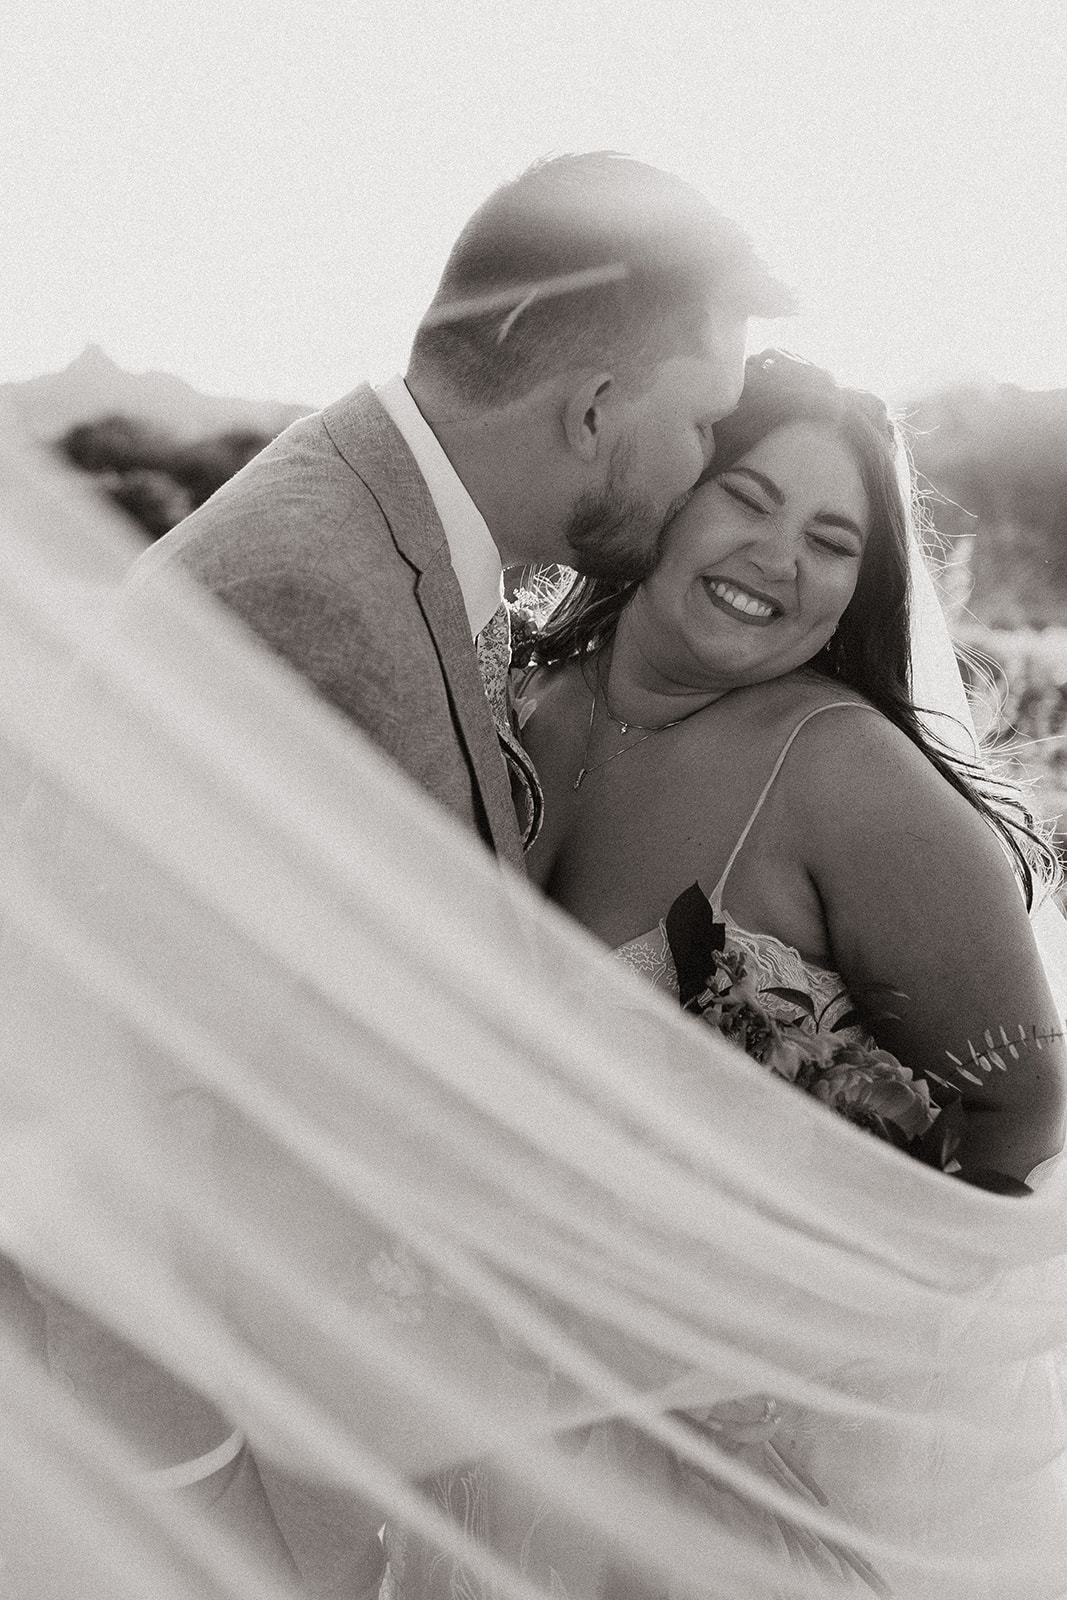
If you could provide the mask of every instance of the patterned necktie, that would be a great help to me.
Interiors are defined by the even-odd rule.
[[[508,677],[511,659],[510,621],[506,604],[502,604],[476,638],[476,647],[483,684],[496,727],[503,757],[507,767],[524,849],[528,849],[539,832],[543,816],[543,794],[533,765],[517,738],[512,725],[508,697]]]

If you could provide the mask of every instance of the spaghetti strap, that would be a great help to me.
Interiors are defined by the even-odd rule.
[[[708,898],[713,907],[720,908],[722,897],[729,874],[778,776],[795,739],[806,724],[821,713],[833,709],[848,707],[870,711],[877,711],[876,707],[861,701],[846,700],[837,702],[829,702],[810,711],[793,728],[777,758],[770,774],[743,829],[730,854],[721,876]]]

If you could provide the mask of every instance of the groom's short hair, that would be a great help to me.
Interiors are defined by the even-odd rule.
[[[665,358],[701,353],[709,312],[714,308],[747,316],[777,317],[793,311],[792,297],[769,273],[744,234],[686,181],[644,163],[608,151],[545,159],[494,192],[468,222],[452,250],[433,301],[416,333],[409,371],[431,373],[467,403],[489,409],[519,397],[558,373],[580,367],[607,368],[638,384]]]

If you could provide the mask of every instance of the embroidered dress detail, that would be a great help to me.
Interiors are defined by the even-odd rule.
[[[722,908],[713,908],[726,929],[725,950],[744,952],[750,959],[750,971],[754,974],[757,988],[769,1011],[789,1017],[796,1013],[786,1002],[766,999],[771,988],[790,988],[810,995],[820,1022],[818,1031],[829,1031],[853,1006],[840,974],[805,961],[798,951],[772,936],[744,930]],[[637,973],[670,995],[678,995],[677,973],[668,943],[665,918],[653,929],[618,948],[614,953]],[[836,1031],[838,1039],[866,1044],[870,1039],[863,1027],[854,1026]]]

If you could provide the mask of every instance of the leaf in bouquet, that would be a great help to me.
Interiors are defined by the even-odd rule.
[[[785,987],[768,987],[762,992],[780,999],[789,1004],[798,1006],[803,1013],[814,1020],[815,1016],[815,1006],[811,996],[803,991]]]
[[[711,905],[698,883],[694,883],[674,900],[664,921],[667,939],[678,977],[680,1005],[686,1009],[707,986],[709,977],[716,969],[718,957],[725,945],[725,924],[716,922]]]
[[[908,1145],[908,1153],[924,1163],[943,1171],[952,1171],[958,1164],[956,1160],[963,1136],[964,1114],[962,1098],[958,1088],[933,1074],[926,1074],[931,1091],[931,1100],[938,1108],[937,1116],[926,1132]]]
[[[955,1174],[961,1181],[988,1191],[1008,1196],[1023,1196],[1032,1194],[1033,1190],[1029,1185],[1009,1174],[993,1168],[971,1168],[961,1167]]]
[[[852,998],[862,998],[867,1016],[875,1021],[884,1022],[901,1022],[903,1017],[897,1012],[889,1008],[886,1002],[890,1000],[909,1000],[909,996],[906,992],[898,990],[887,984],[873,982],[861,985],[851,985]]]
[[[896,1148],[906,1151],[910,1148],[912,1141],[905,1130],[896,1121],[879,1117],[874,1117],[866,1125],[869,1131],[884,1142],[888,1143]]]
[[[831,1027],[830,1032],[835,1033],[863,1025],[862,1019],[857,1011],[853,1009],[843,1014]]]

